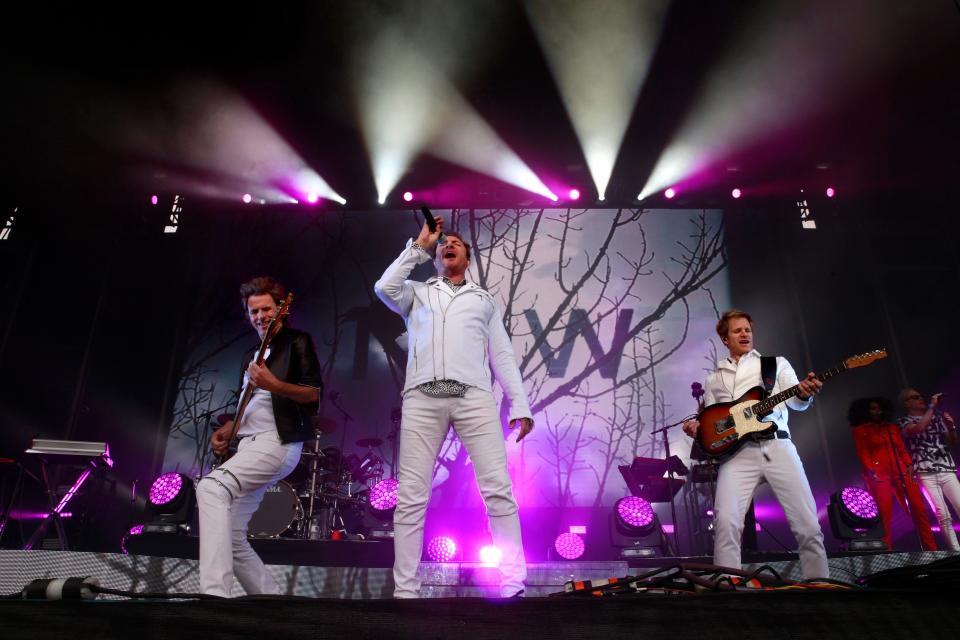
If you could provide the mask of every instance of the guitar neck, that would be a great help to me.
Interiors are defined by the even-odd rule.
[[[786,400],[798,395],[801,391],[799,383],[758,403],[754,406],[754,411],[761,415],[769,412],[777,405]],[[823,382],[848,369],[846,362],[841,363],[818,374],[817,378]]]
[[[229,440],[235,438],[238,431],[246,408],[254,392],[254,385],[247,381],[244,387],[239,405],[234,419],[234,423],[229,435]],[[266,353],[270,345],[271,339],[270,333],[267,332],[261,342],[255,361],[258,366],[262,366],[266,358]]]

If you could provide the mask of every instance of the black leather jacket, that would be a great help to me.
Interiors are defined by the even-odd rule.
[[[312,338],[308,333],[285,326],[271,341],[270,355],[264,363],[276,377],[285,382],[318,388],[321,395],[323,390],[320,365]],[[319,402],[303,405],[276,394],[271,394],[274,416],[279,436],[283,443],[301,442],[314,437],[312,417],[316,415],[319,407]],[[259,346],[258,344],[246,353],[242,362],[240,381],[241,391],[243,384],[243,377]]]

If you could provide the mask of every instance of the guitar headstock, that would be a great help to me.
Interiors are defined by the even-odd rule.
[[[279,306],[276,314],[270,323],[265,334],[265,341],[268,343],[282,329],[284,320],[290,313],[290,309],[293,299],[293,294],[289,293]]]
[[[866,366],[876,361],[887,357],[887,352],[885,348],[881,348],[873,351],[867,352],[847,359],[843,362],[847,368],[854,368]]]

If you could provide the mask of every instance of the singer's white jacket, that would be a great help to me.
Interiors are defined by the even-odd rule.
[[[499,305],[487,291],[470,281],[455,292],[437,276],[422,283],[406,279],[415,266],[430,260],[429,254],[413,247],[411,239],[402,253],[386,270],[374,287],[377,295],[389,308],[403,317],[408,331],[408,357],[404,392],[432,380],[450,379],[492,392],[492,373],[500,383],[510,403],[509,419],[532,417],[511,341],[505,330]]]

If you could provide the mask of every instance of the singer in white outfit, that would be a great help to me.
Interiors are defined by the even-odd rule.
[[[486,507],[492,540],[501,551],[501,596],[522,596],[526,571],[518,512],[507,467],[506,451],[498,409],[492,393],[491,370],[511,403],[510,426],[520,426],[517,442],[533,429],[533,421],[510,339],[505,330],[500,307],[487,291],[464,278],[470,257],[470,248],[457,233],[449,232],[441,243],[443,219],[438,217],[435,232],[425,224],[417,240],[408,244],[375,285],[376,294],[389,308],[404,318],[408,332],[408,352],[400,433],[398,502],[394,515],[395,551],[394,577],[396,598],[418,598],[420,585],[416,575],[422,551],[425,514],[430,496],[435,462],[451,424],[468,451]],[[435,248],[435,264],[439,276],[420,283],[406,279],[416,265],[429,261]]]
[[[259,345],[245,356],[242,389],[249,381],[256,388],[242,417],[237,434],[240,441],[237,453],[201,480],[197,486],[197,500],[199,508],[199,563],[201,591],[206,594],[230,597],[235,576],[247,594],[280,594],[280,587],[247,541],[247,526],[267,490],[292,471],[299,462],[303,441],[313,437],[311,417],[317,413],[322,385],[320,366],[310,334],[284,326],[271,342],[263,365],[257,365],[254,358]],[[270,277],[259,277],[241,285],[240,296],[247,318],[262,340],[286,293],[282,285]],[[213,434],[210,446],[219,456],[227,452],[229,434],[233,425],[231,420]]]
[[[803,381],[799,381],[793,368],[785,358],[777,357],[773,395],[799,384],[801,393],[776,406],[764,420],[774,422],[778,429],[770,438],[748,442],[720,465],[715,500],[715,535],[714,564],[741,569],[741,539],[747,509],[761,480],[766,480],[783,508],[791,530],[798,543],[802,575],[806,579],[829,578],[829,569],[815,502],[801,461],[790,436],[787,407],[797,411],[807,410],[823,384],[811,371]],[[731,310],[723,314],[717,325],[717,332],[729,352],[729,357],[719,360],[716,370],[706,378],[704,402],[708,405],[735,400],[754,387],[764,386],[761,376],[761,356],[753,347],[752,319],[745,311]],[[694,438],[700,425],[696,419],[684,423],[683,429]]]

